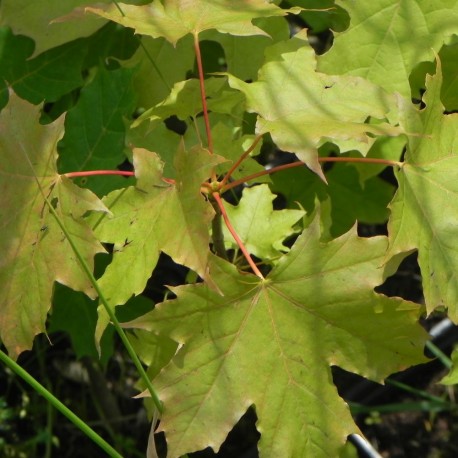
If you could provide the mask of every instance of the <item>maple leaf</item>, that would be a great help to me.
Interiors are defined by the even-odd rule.
[[[255,18],[278,16],[284,16],[289,13],[298,13],[302,9],[298,7],[283,9],[265,0],[194,0],[190,2],[186,0],[168,0],[162,3],[158,0],[154,0],[151,4],[140,6],[134,6],[120,3],[123,14],[113,4],[102,8],[85,8],[88,11],[126,26],[135,29],[137,33],[147,35],[154,38],[163,37],[175,45],[180,38],[188,34],[197,34],[206,30],[215,29],[222,33],[227,33],[240,36],[261,35],[268,35],[263,30],[253,25],[250,21]]]
[[[312,170],[321,175],[321,169],[318,162],[316,148],[330,140],[341,148],[341,152],[356,149],[365,153],[375,140],[374,136],[381,135],[397,136],[404,131],[400,128],[385,123],[375,124],[365,123],[369,116],[378,119],[386,118],[393,124],[398,123],[397,97],[387,93],[379,87],[361,78],[346,76],[330,76],[316,72],[316,61],[314,51],[308,44],[305,30],[289,40],[275,44],[266,50],[266,60],[258,75],[258,82],[246,83],[228,74],[230,85],[245,93],[247,100],[247,111],[258,113],[258,118],[256,126],[257,133],[269,132],[277,146],[285,151],[296,153]]]
[[[442,79],[441,67],[438,61],[435,77],[427,77],[427,90],[424,96],[426,107],[423,111],[407,118],[409,132],[419,132],[419,136],[409,136],[409,140],[404,164],[396,174],[399,187],[394,199],[390,205],[391,213],[388,226],[390,242],[390,248],[387,256],[418,250],[418,260],[422,275],[423,287],[428,313],[441,304],[449,307],[449,316],[453,321],[458,322],[458,233],[456,219],[458,208],[458,118],[458,114],[444,115],[440,95]]]
[[[181,345],[180,350],[154,381],[165,407],[160,429],[166,433],[169,454],[173,457],[210,446],[216,450],[249,406],[254,405],[258,419],[257,426],[262,435],[259,444],[261,456],[300,456],[321,457],[338,456],[338,450],[349,434],[357,432],[346,404],[338,395],[332,380],[330,366],[335,365],[377,381],[391,373],[425,360],[422,349],[428,335],[416,322],[421,308],[413,303],[376,294],[372,289],[383,282],[385,274],[381,266],[387,246],[387,237],[357,238],[356,228],[329,243],[320,242],[319,218],[315,218],[286,255],[281,259],[264,281],[252,275],[238,273],[234,266],[216,257],[211,258],[211,276],[222,290],[223,296],[203,284],[172,288],[178,299],[157,305],[154,311],[130,323],[134,327],[153,331],[169,336]]]
[[[45,330],[45,318],[50,307],[54,281],[84,292],[93,299],[95,292],[59,225],[46,204],[42,192],[52,204],[62,223],[70,234],[78,250],[88,266],[92,269],[94,254],[105,251],[82,218],[88,210],[108,211],[99,199],[89,191],[77,187],[70,180],[60,176],[56,170],[56,146],[63,133],[64,117],[57,119],[54,123],[44,126],[39,123],[40,107],[35,107],[11,94],[9,104],[0,114],[0,150],[2,157],[0,168],[1,183],[0,204],[0,226],[2,230],[0,249],[2,256],[0,267],[0,326],[1,338],[13,358],[30,348],[35,335]]]
[[[138,185],[111,192],[102,200],[112,213],[113,217],[92,218],[95,233],[101,241],[114,244],[114,259],[98,282],[108,302],[113,306],[124,304],[131,296],[140,294],[144,289],[147,281],[156,265],[160,252],[165,252],[178,263],[190,267],[202,277],[209,279],[207,261],[209,250],[209,224],[214,215],[214,211],[210,204],[204,200],[200,192],[201,183],[207,179],[213,166],[225,160],[218,156],[210,155],[208,151],[198,147],[187,152],[181,149],[177,154],[175,165],[177,172],[176,185],[167,184],[162,179],[162,164],[156,154],[141,148],[134,149],[134,164]],[[100,336],[108,321],[108,313],[99,306],[99,322],[96,333]]]
[[[298,222],[306,213],[301,210],[280,210],[274,211],[272,203],[276,196],[270,192],[268,185],[261,185],[244,189],[242,197],[237,207],[225,202],[225,207],[230,220],[236,232],[243,241],[248,251],[263,260],[272,260],[277,258],[284,252],[288,251],[288,247],[282,244],[284,240],[296,232],[292,226]],[[223,231],[226,247],[235,248],[239,247],[225,225]]]
[[[346,31],[336,34],[331,50],[319,58],[319,70],[331,74],[342,74],[360,76],[379,85],[390,92],[396,91],[405,97],[410,98],[411,94],[409,75],[416,65],[421,62],[434,60],[435,54],[449,37],[458,33],[458,11],[455,0],[439,0],[432,3],[428,0],[378,0],[367,2],[351,2],[337,0],[336,4],[347,10],[351,20],[350,26]]]

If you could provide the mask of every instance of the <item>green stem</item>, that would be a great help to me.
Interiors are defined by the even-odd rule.
[[[53,410],[51,404],[47,403],[46,424],[46,438],[45,449],[44,453],[43,458],[50,458],[52,453],[52,441],[53,419]],[[46,365],[44,359],[44,350],[42,347],[40,339],[36,339],[36,355],[40,369],[41,380],[43,380],[45,389],[51,391],[52,386],[50,381],[47,375],[46,369]]]
[[[66,417],[88,437],[96,443],[100,447],[111,457],[118,458],[122,458],[122,456],[115,450],[101,437],[82,420],[69,409],[58,399],[26,371],[6,354],[0,350],[0,360],[34,389],[38,393],[42,396],[52,405]]]
[[[445,401],[441,398],[430,394],[423,390],[417,389],[405,384],[395,380],[391,379],[386,379],[385,381],[386,383],[396,387],[412,394],[414,394],[426,399],[436,402],[440,403],[444,403]]]
[[[44,194],[43,195],[50,211],[53,215],[69,242],[82,267],[98,295],[100,300],[109,316],[111,321],[129,354],[139,374],[146,385],[154,403],[157,409],[162,413],[163,407],[161,402],[148,376],[132,346],[120,324],[111,306],[110,306],[85,260],[79,252],[71,237],[52,205]]]
[[[426,344],[426,348],[427,348],[432,352],[434,356],[438,358],[446,368],[451,369],[453,365],[453,361],[438,347],[432,342],[427,340]]]

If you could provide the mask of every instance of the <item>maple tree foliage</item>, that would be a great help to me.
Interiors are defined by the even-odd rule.
[[[170,457],[210,447],[217,451],[231,429],[250,406],[256,410],[260,456],[337,457],[349,434],[359,431],[332,380],[332,365],[381,383],[390,374],[424,361],[423,348],[428,338],[417,319],[442,305],[457,323],[457,116],[456,79],[458,12],[455,0],[375,0],[371,2],[328,1],[322,11],[303,10],[317,2],[291,0],[281,7],[266,0],[134,0],[119,4],[108,1],[32,2],[1,0],[0,5],[0,252],[0,338],[13,359],[32,347],[34,336],[45,331],[50,309],[66,292],[60,284],[100,301],[94,340],[98,345],[115,312],[138,305],[163,252],[188,270],[187,284],[169,288],[175,298],[146,306],[148,312],[124,324],[163,404],[160,427],[165,433]],[[417,250],[426,306],[374,292],[397,268],[401,259]],[[304,29],[290,37],[286,15],[293,14],[326,29],[339,30],[331,47],[318,55]],[[366,238],[357,235],[357,223],[387,223],[389,235]],[[78,333],[57,309],[51,311],[51,328]],[[394,167],[397,190],[377,175],[387,166]],[[271,150],[286,163],[263,165]],[[106,263],[93,279],[95,256]],[[77,356],[91,353],[82,343],[75,343]],[[76,307],[95,306],[74,297],[69,300]],[[322,162],[346,161],[323,171]],[[283,196],[283,209],[275,206],[276,196]],[[446,382],[457,378],[455,368]]]

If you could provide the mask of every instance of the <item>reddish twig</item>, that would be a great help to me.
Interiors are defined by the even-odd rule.
[[[214,192],[213,196],[218,205],[226,225],[228,229],[237,243],[239,247],[253,271],[259,278],[264,279],[264,277],[252,259],[248,251],[240,238],[231,224],[219,194]]]
[[[221,186],[224,186],[230,178],[232,174],[237,168],[253,150],[254,150],[261,139],[263,134],[262,135],[258,135],[255,139],[252,144],[240,157],[233,165],[226,174],[221,182]]]
[[[372,158],[364,158],[342,157],[318,157],[318,161],[322,163],[325,162],[340,162],[357,163],[380,164],[391,166],[396,166],[401,167],[403,163],[398,161],[394,161],[386,159]]]
[[[135,176],[135,172],[131,171],[107,170],[95,170],[93,171],[89,171],[69,172],[62,175],[68,178],[72,178],[88,176],[110,175],[127,176]],[[166,183],[174,185],[176,180],[173,179],[163,177],[162,180]]]
[[[199,76],[199,79],[201,96],[203,113],[205,124],[207,139],[208,149],[212,155],[213,153],[213,144],[210,125],[206,98],[205,85],[203,68],[198,34],[196,33],[194,36],[194,45]]]
[[[297,161],[292,163],[286,164],[252,174],[240,179],[234,181],[221,187],[221,192],[225,192],[230,189],[256,178],[278,172],[279,171],[306,165],[301,161]],[[402,166],[402,162],[388,160],[375,158],[363,158],[341,157],[321,157],[317,160],[322,163],[327,162],[339,162],[356,163],[379,164],[383,164],[389,166]]]
[[[135,174],[134,172],[130,171],[108,170],[95,170],[93,171],[87,171],[71,172],[63,174],[64,177],[71,178],[88,176],[105,175],[111,175],[130,176],[134,176]]]

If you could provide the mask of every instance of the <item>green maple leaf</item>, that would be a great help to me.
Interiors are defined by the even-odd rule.
[[[300,32],[293,39],[275,44],[266,50],[266,60],[259,72],[258,81],[249,84],[229,75],[229,84],[245,93],[247,100],[247,111],[259,113],[256,127],[257,133],[270,132],[274,141],[281,150],[295,153],[314,171],[321,174],[321,169],[318,163],[316,149],[329,140],[341,147],[341,152],[354,149],[365,152],[375,140],[374,135],[389,135],[396,136],[403,132],[400,128],[385,123],[375,124],[365,123],[369,116],[382,120],[386,118],[393,124],[398,123],[397,104],[397,97],[388,94],[379,87],[361,78],[346,76],[330,76],[316,72],[316,62],[314,50],[307,43],[306,32]]]
[[[244,189],[242,197],[237,207],[225,202],[225,207],[231,223],[249,251],[260,259],[267,260],[274,260],[289,249],[283,243],[286,238],[297,232],[293,227],[306,213],[301,210],[278,210],[274,211],[272,203],[276,196],[270,192],[268,185],[261,185]],[[235,249],[239,246],[224,225],[223,230],[226,246]]]
[[[444,115],[440,98],[442,78],[440,63],[435,76],[427,78],[427,91],[424,97],[426,108],[418,114],[410,116],[407,121],[409,132],[418,132],[420,136],[410,136],[404,164],[396,174],[399,187],[394,199],[390,205],[392,213],[389,222],[390,249],[387,256],[418,250],[418,260],[422,274],[423,287],[427,308],[430,313],[440,303],[449,307],[449,315],[452,320],[458,321],[458,232],[455,217],[458,211],[458,134],[458,114]]]
[[[215,29],[219,32],[242,36],[259,35],[268,35],[263,30],[253,25],[250,21],[255,18],[277,16],[284,16],[289,13],[298,13],[302,9],[297,7],[287,9],[283,9],[265,0],[194,0],[190,2],[186,0],[167,0],[163,3],[158,0],[153,0],[152,4],[141,6],[134,6],[120,3],[123,14],[113,5],[108,6],[103,9],[89,7],[85,10],[121,24],[135,29],[137,33],[147,35],[154,38],[163,37],[175,45],[180,38],[188,34],[196,34],[208,30]]]
[[[124,304],[131,296],[140,294],[144,289],[147,281],[156,265],[160,252],[165,252],[178,263],[190,267],[202,277],[208,279],[209,225],[214,215],[213,207],[201,196],[200,189],[201,183],[208,179],[212,167],[224,160],[217,156],[212,156],[203,148],[195,148],[188,152],[180,149],[174,162],[177,170],[176,185],[166,184],[162,179],[162,164],[156,154],[143,149],[134,149],[134,164],[138,185],[111,192],[102,200],[112,213],[113,217],[92,218],[95,233],[101,241],[114,244],[114,252],[113,261],[107,268],[99,283],[110,305],[114,306]],[[100,320],[97,333],[99,336],[108,322],[108,316],[105,310],[99,307]]]
[[[351,19],[350,27],[342,33],[337,33],[331,50],[319,58],[319,70],[331,74],[340,74],[360,76],[379,85],[390,92],[396,91],[410,99],[409,75],[416,65],[423,61],[432,61],[448,37],[458,33],[458,11],[455,0],[438,0],[434,2],[427,0],[376,0],[368,2],[349,2],[338,0],[336,4],[347,10]]]
[[[53,285],[55,281],[94,297],[94,290],[76,258],[71,247],[56,220],[50,212],[38,185],[38,180],[42,190],[53,206],[87,264],[92,268],[94,254],[105,251],[82,218],[88,210],[107,211],[97,197],[89,191],[77,187],[70,180],[58,175],[56,168],[56,145],[63,133],[63,117],[45,126],[39,124],[40,108],[23,101],[13,94],[8,105],[0,114],[0,149],[2,160],[0,166],[2,189],[0,197],[0,226],[2,230],[0,245],[2,260],[0,267],[0,327],[1,339],[13,357],[31,347],[34,336],[45,330],[46,316],[51,304]]]
[[[338,450],[348,435],[357,431],[346,404],[338,395],[332,380],[330,366],[335,365],[379,382],[390,373],[423,361],[423,348],[427,335],[417,322],[420,309],[416,304],[374,293],[373,288],[384,281],[385,273],[381,266],[387,247],[387,237],[358,238],[355,229],[328,243],[320,242],[319,222],[317,217],[297,240],[290,252],[281,259],[265,280],[237,272],[234,266],[218,258],[212,258],[210,273],[224,295],[219,294],[204,284],[172,288],[178,299],[158,305],[154,311],[135,321],[130,325],[169,336],[182,346],[179,351],[154,382],[165,405],[160,427],[166,433],[169,455],[173,457],[209,446],[217,450],[231,428],[251,404],[255,406],[261,438],[259,446],[261,456],[300,456],[321,457],[338,456]]]

